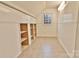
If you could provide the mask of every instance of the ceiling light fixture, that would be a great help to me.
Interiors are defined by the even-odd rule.
[[[67,2],[66,1],[62,1],[59,7],[58,6],[58,11],[62,11],[65,7],[67,4]]]

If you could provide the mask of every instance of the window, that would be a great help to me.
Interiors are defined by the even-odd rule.
[[[48,13],[44,13],[44,24],[51,24],[51,14]]]

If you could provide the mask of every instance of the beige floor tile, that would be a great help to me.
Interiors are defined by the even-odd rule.
[[[42,37],[38,38],[34,41],[33,41],[31,46],[30,46],[24,51],[22,53],[19,57],[20,58],[67,58],[68,57],[65,52],[63,48],[61,46],[56,38],[40,38]]]

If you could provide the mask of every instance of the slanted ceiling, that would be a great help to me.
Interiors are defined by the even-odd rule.
[[[44,9],[49,8],[57,8],[61,1],[5,1],[5,3],[8,3],[20,8],[21,9],[34,15],[35,16],[36,16],[44,10]]]

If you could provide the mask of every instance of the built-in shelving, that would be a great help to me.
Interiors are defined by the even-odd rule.
[[[23,50],[27,45],[28,47],[28,24],[24,23],[21,23],[20,25],[21,37],[21,43]]]
[[[29,44],[29,40],[33,41],[34,39],[35,41],[36,33],[36,24],[31,24],[25,23],[21,23],[20,26],[20,30],[21,34],[20,32],[21,36],[21,41],[22,49],[25,49]],[[31,35],[28,35],[29,34]],[[32,39],[29,39],[30,38]]]
[[[22,38],[21,42],[22,42],[28,39],[26,38]]]
[[[36,24],[30,24],[30,29],[31,27],[30,31],[31,29],[31,39],[34,40],[36,36]]]
[[[34,39],[33,32],[33,24],[30,24],[31,36],[32,41]]]
[[[28,31],[26,31],[21,31],[21,33],[24,33]]]
[[[36,24],[34,24],[34,35],[36,38]]]

